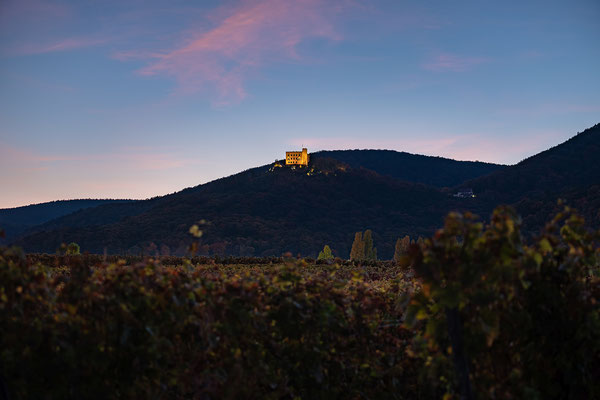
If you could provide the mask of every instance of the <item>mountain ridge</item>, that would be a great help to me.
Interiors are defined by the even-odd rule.
[[[38,203],[22,206],[0,209],[0,228],[4,229],[6,234],[6,241],[15,237],[31,228],[60,217],[84,209],[98,206],[102,204],[131,202],[136,200],[120,199],[73,199],[71,200],[59,200],[48,202]]]
[[[192,239],[187,231],[191,225],[203,219],[212,222],[203,228],[205,234],[200,241],[200,254],[263,255],[278,255],[287,251],[313,256],[327,243],[339,257],[347,257],[355,231],[371,229],[381,257],[390,259],[396,238],[408,234],[413,237],[432,234],[449,210],[472,211],[486,218],[498,204],[511,204],[522,214],[527,232],[534,233],[553,211],[557,211],[556,198],[564,197],[580,209],[593,225],[600,224],[597,211],[600,206],[600,163],[595,156],[600,148],[600,125],[595,125],[561,144],[524,160],[512,167],[474,162],[466,175],[490,172],[450,187],[431,180],[431,176],[442,170],[436,162],[448,162],[441,158],[422,156],[434,161],[421,177],[421,182],[410,182],[399,179],[408,167],[389,161],[389,157],[408,158],[403,153],[377,150],[348,150],[315,153],[308,168],[277,168],[272,164],[257,167],[168,195],[125,205],[103,205],[64,216],[48,222],[34,233],[15,241],[28,251],[51,252],[62,242],[76,241],[85,250],[93,252],[183,254]],[[467,186],[474,188],[477,198],[462,199],[451,196],[454,191]],[[377,154],[385,154],[388,159],[377,164]],[[363,164],[373,167],[378,171],[365,168]],[[454,176],[465,176],[463,170]]]
[[[487,204],[488,209],[499,203],[512,204],[523,217],[526,228],[540,224],[552,214],[560,209],[555,201],[560,198],[565,200],[580,211],[590,224],[596,226],[600,225],[600,214],[593,208],[600,205],[594,201],[587,205],[585,199],[596,199],[600,190],[600,129],[600,124],[596,124],[560,144],[525,159],[511,167],[465,182],[466,186],[472,187],[482,202]]]
[[[330,150],[320,151],[310,155],[314,158],[324,157],[332,158],[345,163],[354,168],[361,167],[372,170],[382,175],[388,175],[404,181],[427,184],[439,188],[451,188],[471,179],[509,167],[505,165],[476,161],[460,161],[442,157],[421,155],[392,150],[380,150],[367,149],[363,150]],[[426,168],[432,169],[428,172]]]

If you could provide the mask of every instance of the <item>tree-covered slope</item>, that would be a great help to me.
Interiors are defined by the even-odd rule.
[[[461,161],[440,157],[427,156],[389,150],[338,150],[334,151],[322,151],[310,155],[314,160],[323,157],[336,159],[354,168],[364,168],[372,170],[382,175],[389,176],[408,182],[421,183],[441,188],[457,186],[469,180],[492,173],[506,168],[507,166],[476,161]]]
[[[0,228],[4,229],[7,236],[7,240],[20,234],[33,227],[54,219],[80,210],[98,206],[103,204],[132,202],[129,200],[113,200],[91,199],[81,199],[79,200],[65,200],[49,202],[13,208],[0,209]]]
[[[82,212],[78,214],[79,226],[62,220],[52,231],[39,232],[16,242],[29,251],[53,251],[63,242],[77,241],[84,250],[95,252],[129,252],[136,253],[157,251],[183,253],[191,240],[188,230],[190,226],[202,219],[209,221],[200,245],[203,254],[278,255],[287,251],[315,256],[324,244],[329,244],[337,255],[347,257],[355,231],[373,229],[375,242],[381,256],[388,258],[392,256],[394,242],[399,235],[423,235],[431,233],[455,200],[436,189],[428,186],[404,182],[366,170],[356,169],[337,163],[335,168],[318,169],[309,174],[307,169],[274,168],[261,167],[158,199],[143,213],[104,224],[94,222],[96,211]]]
[[[326,243],[337,256],[348,257],[355,232],[371,229],[380,258],[391,258],[396,239],[407,234],[413,237],[432,234],[447,212],[471,210],[486,219],[498,204],[511,204],[523,216],[526,232],[534,234],[557,209],[556,200],[561,197],[580,210],[591,226],[600,227],[600,152],[600,126],[596,125],[562,144],[509,167],[489,166],[494,172],[456,185],[452,191],[437,186],[448,186],[439,182],[458,182],[467,175],[445,174],[444,159],[417,158],[432,161],[423,168],[420,182],[430,180],[436,173],[445,178],[427,181],[432,185],[410,182],[408,175],[417,173],[406,166],[393,171],[393,162],[385,157],[407,157],[390,152],[365,151],[364,162],[359,162],[357,152],[321,152],[312,156],[309,168],[298,168],[263,166],[163,197],[127,204],[108,204],[80,211],[48,222],[31,230],[30,234],[15,241],[29,252],[53,252],[61,243],[74,241],[80,244],[83,251],[118,253],[151,254],[160,253],[183,254],[192,240],[188,228],[202,219],[209,222],[202,227],[204,234],[200,241],[200,254],[261,255],[279,255],[285,252],[315,257]],[[462,187],[473,187],[477,198],[455,198],[450,194]],[[488,166],[476,164],[482,175]],[[383,161],[380,166],[375,163],[378,153]],[[356,158],[347,162],[339,160],[351,156]],[[326,158],[331,153],[338,158]]]
[[[510,204],[515,206],[524,219],[526,228],[530,230],[537,228],[559,209],[556,204],[557,198],[565,199],[569,205],[576,207],[585,217],[588,223],[593,226],[600,226],[600,124],[597,124],[557,146],[528,158],[515,165],[465,183],[461,186],[472,187],[477,196],[479,205],[488,212],[498,204]]]

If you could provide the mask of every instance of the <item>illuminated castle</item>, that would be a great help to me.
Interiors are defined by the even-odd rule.
[[[302,151],[296,151],[286,152],[286,165],[300,165],[307,166],[309,161],[309,156],[306,148],[303,148]]]

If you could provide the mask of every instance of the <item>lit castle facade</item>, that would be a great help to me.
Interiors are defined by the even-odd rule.
[[[309,156],[307,150],[307,148],[303,148],[302,151],[294,151],[286,152],[286,165],[298,165],[307,166],[309,161]]]

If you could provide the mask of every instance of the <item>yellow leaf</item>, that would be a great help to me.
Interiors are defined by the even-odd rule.
[[[201,237],[203,233],[202,230],[200,230],[198,225],[194,224],[189,229],[189,233],[193,235],[193,236],[197,238]]]
[[[417,320],[422,320],[427,318],[428,316],[427,312],[423,309],[421,309],[417,312],[416,317]]]
[[[545,238],[544,238],[539,242],[539,246],[541,250],[544,254],[552,251],[552,247],[548,240]]]

